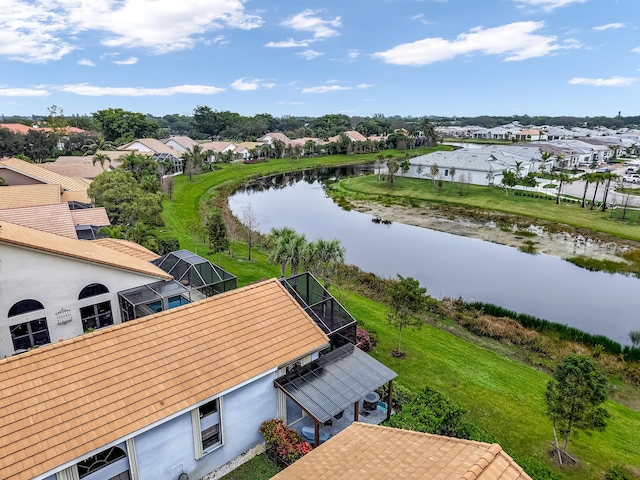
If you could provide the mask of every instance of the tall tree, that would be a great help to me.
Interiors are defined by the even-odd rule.
[[[229,247],[229,241],[227,235],[227,230],[221,214],[219,211],[212,211],[209,215],[206,221],[206,229],[211,253],[218,253],[218,265],[220,262],[220,253]]]
[[[185,168],[188,173],[190,181],[193,181],[193,174],[199,174],[206,159],[213,153],[211,150],[204,150],[200,144],[195,144],[181,155],[185,164]]]
[[[558,183],[556,195],[556,204],[560,204],[560,199],[562,194],[563,186],[567,183],[571,183],[572,179],[569,175],[561,171],[553,176]]]
[[[99,151],[106,151],[115,150],[116,146],[115,142],[110,142],[105,140],[103,136],[100,136],[94,139],[90,139],[86,144],[80,148],[85,152],[84,155],[92,155]]]
[[[120,108],[108,108],[110,109],[100,110],[92,114],[94,120],[102,130],[105,140],[111,142],[126,143],[132,141],[137,138],[155,138],[158,132],[159,126],[157,122],[148,120],[145,114],[126,111]]]
[[[111,158],[107,155],[103,153],[95,153],[92,158],[92,165],[99,163],[102,169],[104,170],[104,166],[105,162],[109,164],[111,163]]]
[[[32,163],[42,163],[49,159],[54,157],[58,144],[59,136],[52,132],[45,132],[37,130],[30,130],[25,136],[23,141],[25,154]]]
[[[253,246],[259,234],[259,221],[255,212],[252,207],[250,203],[247,204],[242,213],[242,222],[245,228],[245,238],[247,242],[248,250],[248,260],[251,260],[251,254]]]
[[[610,172],[602,174],[605,183],[605,187],[602,205],[601,203],[600,208],[603,212],[607,210],[607,201],[608,195],[610,191],[612,180],[613,180],[619,177],[617,175]]]
[[[289,251],[287,247],[288,244],[291,240],[297,234],[294,229],[287,227],[280,228],[274,227],[271,231],[267,238],[270,249],[269,260],[271,264],[278,264],[280,268],[280,276],[285,277],[287,268],[289,261]]]
[[[438,141],[438,137],[434,126],[427,117],[423,117],[418,123],[418,127],[421,131],[424,138],[425,136],[425,142],[426,146],[433,147],[437,145]]]
[[[607,410],[600,405],[606,400],[606,388],[607,380],[597,369],[593,360],[583,356],[572,354],[564,359],[556,369],[553,375],[553,380],[548,383],[546,392],[547,414],[552,422],[555,439],[558,433],[564,436],[564,445],[562,449],[566,454],[571,433],[575,429],[587,431],[592,430],[604,431],[606,424],[605,419],[609,417]],[[556,439],[556,447],[559,447]]]
[[[327,240],[319,239],[309,244],[305,256],[305,268],[310,271],[313,275],[322,280],[324,287],[328,290],[331,284],[331,280],[335,273],[338,266],[344,262],[346,252],[339,239]]]
[[[420,327],[422,324],[422,320],[419,315],[423,312],[426,304],[426,288],[422,288],[417,280],[411,277],[403,277],[398,274],[398,279],[390,283],[387,289],[390,310],[388,314],[388,322],[398,330],[398,341],[397,348],[393,354],[397,356],[404,356],[401,347],[401,337],[403,329],[409,327]]]

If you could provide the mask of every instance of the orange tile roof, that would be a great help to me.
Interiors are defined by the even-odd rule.
[[[63,176],[45,169],[37,165],[14,158],[0,160],[0,176],[3,169],[6,169],[17,172],[23,175],[37,180],[43,183],[61,185],[64,190],[79,191],[87,190],[87,184],[84,182],[80,182],[73,178]]]
[[[107,226],[111,225],[105,208],[101,207],[94,207],[96,208],[79,209],[70,211],[74,226],[78,225]]]
[[[532,480],[497,444],[490,444],[355,422],[344,430],[275,476],[272,480],[298,480],[304,478],[319,480],[347,479],[352,480],[386,480],[390,478],[413,479],[510,480]]]
[[[0,209],[21,207],[25,206],[55,204],[60,203],[61,199],[61,186],[54,184],[35,184],[31,185],[24,185],[6,186],[0,187]]]
[[[9,130],[13,132],[14,133],[26,135],[30,130],[34,130],[34,128],[29,126],[17,123],[0,123],[0,128],[4,128]]]
[[[0,221],[0,243],[3,243],[64,256],[75,259],[139,273],[162,279],[169,279],[173,277],[149,262],[103,246],[92,242],[68,238],[10,223],[6,221]]]
[[[47,170],[63,176],[72,177],[77,177],[89,179],[92,179],[110,167],[109,162],[105,162],[104,168],[97,162],[94,166],[91,161],[91,157],[79,157],[89,161],[83,162],[60,162],[59,159],[53,162],[42,164],[41,167]],[[115,168],[112,164],[111,166]]]
[[[93,242],[106,247],[126,254],[135,257],[148,261],[155,260],[161,256],[136,243],[122,239],[106,238],[94,240]]]
[[[327,344],[328,339],[278,281],[273,279],[222,294],[197,302],[43,347],[0,361],[0,425],[3,447],[0,451],[0,479],[15,480],[41,475],[175,414],[188,411],[194,405],[299,357],[320,349]]]
[[[41,231],[74,239],[78,239],[71,211],[66,203],[59,203],[57,204],[31,206],[8,209],[0,209],[0,226],[4,221]]]
[[[92,202],[86,191],[66,191],[62,192],[61,197],[61,201],[64,202],[75,201],[89,204],[93,203]]]
[[[161,141],[156,139],[150,138],[141,138],[133,141],[127,144],[118,147],[118,150],[138,151],[134,146],[135,143],[139,143],[143,145],[151,150],[156,153],[169,153],[173,155],[179,159],[183,152],[175,150]],[[148,154],[152,152],[141,151],[139,152],[143,154],[147,153]]]

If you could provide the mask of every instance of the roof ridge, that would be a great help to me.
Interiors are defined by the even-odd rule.
[[[462,478],[466,480],[472,480],[477,479],[488,466],[491,465],[498,455],[502,452],[502,447],[498,444],[495,443],[490,445],[485,452],[469,469],[463,476]]]

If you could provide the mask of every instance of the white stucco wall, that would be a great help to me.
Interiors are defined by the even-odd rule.
[[[110,300],[115,325],[121,322],[117,296],[118,291],[158,281],[158,278],[132,272],[45,253],[2,244],[0,248],[0,358],[14,354],[14,348],[8,326],[46,317],[51,343],[83,334],[79,308]],[[16,303],[27,299],[32,299],[42,303],[45,309],[8,318],[9,309]],[[82,288],[93,283],[99,283],[107,287],[109,293],[81,300],[77,299]],[[59,324],[56,315],[61,309],[69,309],[71,314],[71,322]]]

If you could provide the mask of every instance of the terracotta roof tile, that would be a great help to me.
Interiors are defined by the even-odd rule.
[[[75,201],[87,204],[91,204],[92,202],[90,198],[87,194],[86,190],[84,191],[66,191],[62,192],[61,197],[61,202],[66,202]]]
[[[159,255],[136,243],[121,239],[104,238],[95,240],[93,242],[119,252],[148,261],[154,260],[160,257]]]
[[[72,210],[70,211],[74,226],[75,225],[107,226],[111,225],[106,210],[102,207],[94,207],[96,208],[91,208]]]
[[[44,183],[51,184],[59,184],[64,190],[79,191],[83,191],[87,189],[87,182],[80,182],[73,178],[63,176],[45,169],[38,165],[14,158],[0,160],[0,176],[3,169],[11,170]]]
[[[177,413],[245,381],[272,370],[294,358],[316,351],[327,344],[328,339],[277,280],[269,280],[130,322],[106,328],[86,335],[43,347],[0,361],[0,380],[18,388],[3,388],[0,392],[0,429],[5,437],[0,452],[0,478],[12,479],[27,478],[42,474]],[[211,378],[212,382],[201,382],[202,377]]]
[[[4,221],[41,231],[74,239],[78,239],[71,211],[66,203],[59,203],[50,205],[42,205],[0,210],[0,221]]]
[[[173,278],[168,274],[149,262],[103,246],[93,242],[68,238],[2,221],[0,225],[0,243],[4,243],[65,256],[71,258],[126,270],[133,271],[157,278]]]
[[[39,205],[56,204],[61,202],[61,186],[54,184],[34,184],[32,185],[26,185],[4,186],[0,188],[0,209]]]
[[[448,480],[457,479],[476,480],[531,480],[529,476],[497,445],[360,423],[356,422],[275,476],[272,480],[297,480],[302,478],[325,479],[347,478],[351,480],[386,480],[390,478]]]

